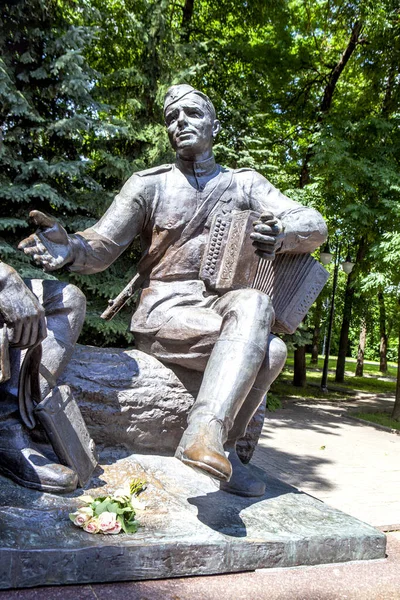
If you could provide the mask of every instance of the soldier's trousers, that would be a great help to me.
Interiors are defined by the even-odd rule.
[[[278,338],[270,334],[274,316],[272,305],[268,296],[255,290],[248,289],[228,292],[217,300],[211,307],[179,306],[168,311],[168,320],[156,334],[135,334],[138,349],[150,354],[166,364],[175,364],[204,373],[203,381],[195,404],[188,420],[214,418],[224,423],[228,439],[234,441],[243,436],[248,423],[274,380],[282,369],[286,359],[286,345]]]
[[[24,280],[26,285],[35,295],[44,308],[47,327],[47,336],[42,342],[42,358],[40,370],[41,394],[43,398],[47,395],[69,362],[76,342],[81,331],[85,316],[86,303],[84,294],[75,286],[54,280]],[[12,414],[15,415],[17,409],[18,381],[20,366],[25,351],[10,348],[11,379],[0,385],[0,419],[3,420]]]

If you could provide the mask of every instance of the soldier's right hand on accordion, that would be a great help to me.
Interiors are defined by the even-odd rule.
[[[275,257],[275,252],[280,249],[284,229],[281,221],[271,213],[263,213],[258,220],[253,222],[254,232],[250,234],[250,237],[253,241],[253,245],[256,249],[256,254],[261,257],[267,260],[273,260]]]

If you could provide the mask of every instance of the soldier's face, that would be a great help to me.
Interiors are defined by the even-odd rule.
[[[204,100],[199,96],[195,94],[189,94],[168,107],[165,114],[165,120],[170,142],[174,150],[181,156],[187,159],[205,157],[211,153],[213,139],[219,130],[219,122],[215,119],[213,119]]]

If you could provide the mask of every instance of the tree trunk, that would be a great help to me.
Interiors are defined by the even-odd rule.
[[[354,293],[353,280],[354,278],[353,273],[350,273],[347,278],[344,303],[343,319],[341,328],[339,346],[336,369],[335,382],[342,383],[344,382],[345,368],[345,364],[348,347],[348,341],[351,317]]]
[[[383,292],[379,291],[378,295],[379,307],[379,318],[380,340],[380,371],[383,373],[387,373],[387,343],[388,341],[386,329],[386,311],[384,297]]]
[[[344,305],[343,318],[340,336],[338,356],[336,370],[335,381],[339,383],[344,383],[345,363],[348,347],[348,341],[351,318],[353,300],[354,296],[354,284],[356,277],[357,268],[364,259],[367,248],[366,240],[362,237],[358,248],[356,260],[356,267],[349,275],[347,279]]]
[[[355,22],[348,43],[339,60],[329,74],[327,83],[324,90],[324,95],[320,104],[316,120],[317,127],[319,126],[323,118],[330,110],[336,86],[341,75],[352,55],[357,45],[362,42],[359,37],[364,23],[360,20]],[[313,143],[307,149],[301,169],[299,187],[302,188],[309,183],[310,179],[309,168],[309,164],[314,154]]]
[[[366,319],[364,318],[362,319],[358,350],[357,359],[357,364],[355,374],[358,378],[363,376],[364,359],[367,332],[367,328]]]
[[[296,348],[294,355],[294,368],[293,385],[297,387],[305,387],[306,381],[306,349],[304,345],[300,347]]]
[[[326,112],[330,109],[334,92],[339,78],[360,40],[360,34],[364,23],[360,20],[354,24],[348,44],[340,59],[331,72],[329,78],[328,83],[325,88],[324,95],[321,105],[321,112]]]
[[[321,326],[321,320],[323,303],[321,294],[316,301],[316,305],[314,317],[314,327],[312,343],[311,359],[310,363],[316,365],[318,364],[319,346]]]
[[[339,60],[330,72],[327,83],[325,87],[323,97],[316,113],[316,129],[321,125],[324,115],[328,114],[331,107],[334,92],[338,81],[357,45],[360,41],[360,34],[364,23],[360,20],[354,24],[349,41]],[[293,384],[300,387],[304,387],[306,382],[306,371],[305,348],[299,348],[295,351],[294,360],[294,375]],[[308,147],[302,165],[300,174],[299,187],[304,188],[310,181],[309,165],[314,153],[314,148],[312,142]]]
[[[395,402],[392,413],[392,418],[400,422],[400,321],[399,323],[398,346],[398,355],[397,382],[396,389]],[[399,313],[400,311],[400,297],[398,300]]]
[[[182,19],[181,26],[182,32],[181,37],[183,42],[189,42],[190,38],[191,28],[191,21],[193,16],[194,6],[194,0],[185,0],[185,4],[182,8]]]

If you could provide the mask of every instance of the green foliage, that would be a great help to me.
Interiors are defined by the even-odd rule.
[[[273,412],[281,408],[282,408],[282,406],[281,399],[275,394],[271,392],[268,392],[267,397],[266,403],[266,407],[269,412]]]
[[[354,377],[356,361],[350,358],[346,359],[345,375],[344,383],[339,385],[334,382],[334,371],[336,364],[336,357],[331,357],[329,364],[328,387],[330,400],[341,401],[352,398],[359,393],[376,394],[394,394],[396,387],[397,364],[389,365],[388,377],[383,377],[379,370],[379,363],[366,362],[364,370],[364,377]],[[320,387],[324,357],[319,357],[318,365],[308,369],[307,376],[308,383],[304,388],[300,388],[292,386],[293,372],[293,356],[289,354],[285,369],[271,387],[272,392],[280,398],[317,400],[326,398],[326,392],[322,391]]]
[[[10,0],[4,2],[0,33],[0,249],[2,258],[15,266],[23,276],[46,276],[15,249],[18,241],[32,231],[27,216],[32,207],[56,215],[70,231],[82,230],[97,221],[131,172],[173,160],[163,122],[162,103],[165,90],[173,83],[187,82],[210,94],[223,128],[214,149],[219,162],[235,167],[249,166],[259,171],[295,200],[321,210],[327,220],[331,236],[337,234],[354,257],[362,242],[366,249],[354,278],[355,293],[349,350],[356,355],[361,318],[368,315],[367,356],[376,358],[379,345],[376,292],[384,290],[387,309],[389,344],[394,358],[399,317],[396,302],[399,281],[400,213],[400,126],[400,18],[395,0],[353,3],[253,0],[241,5],[234,0],[181,2],[163,0]],[[127,329],[132,305],[108,324],[99,318],[109,298],[116,296],[133,275],[140,251],[136,243],[108,271],[90,277],[64,273],[58,276],[76,283],[88,297],[88,314],[81,341],[102,345],[134,343]],[[363,27],[352,54],[335,87],[329,111],[322,109],[327,85],[348,44],[354,24],[360,20]],[[339,274],[332,351],[337,351],[345,283],[344,274]],[[310,314],[307,325],[288,341],[292,345],[310,344],[314,314]],[[326,328],[332,280],[323,291],[322,336]],[[307,159],[308,181],[300,186],[300,173]]]
[[[108,161],[107,181],[104,175],[105,165],[97,159],[104,150],[100,142],[106,135],[120,135],[118,127],[114,125],[107,109],[96,95],[96,87],[102,76],[88,63],[86,55],[96,44],[98,32],[98,13],[88,1],[81,2],[57,0],[22,0],[18,2],[5,2],[0,25],[0,136],[0,203],[1,207],[0,242],[1,258],[13,265],[23,277],[51,277],[35,267],[16,248],[18,241],[33,231],[27,219],[29,211],[34,208],[55,215],[71,232],[88,227],[102,214],[127,175],[128,169],[122,170],[118,156]],[[100,344],[116,342],[125,344],[133,339],[125,334],[127,328],[120,318],[105,327],[98,317],[106,305],[108,299],[120,291],[121,282],[127,282],[137,255],[137,250],[133,250],[107,273],[84,279],[77,276],[60,275],[64,279],[69,279],[81,286],[88,299],[88,316],[83,341],[94,340]]]
[[[400,430],[400,422],[390,416],[390,414],[383,412],[375,412],[371,413],[365,412],[356,412],[351,414],[360,419],[373,423],[387,427],[391,429]]]

